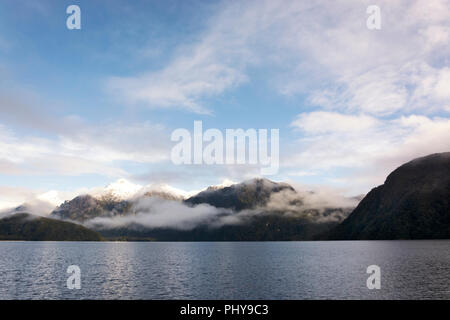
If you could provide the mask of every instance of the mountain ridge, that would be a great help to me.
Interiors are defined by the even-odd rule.
[[[159,194],[145,194],[135,202],[126,201],[122,202],[113,199],[109,202],[100,200],[89,196],[78,197],[65,203],[51,213],[53,217],[72,220],[84,223],[108,238],[121,239],[134,239],[179,240],[194,241],[198,239],[214,241],[230,241],[301,240],[312,239],[312,235],[325,231],[334,226],[350,213],[351,208],[342,208],[330,207],[318,209],[306,206],[301,198],[312,193],[299,194],[290,184],[274,182],[267,179],[260,179],[256,178],[228,186],[217,188],[212,187],[200,192],[194,196],[183,200],[171,198],[160,198]],[[178,203],[177,208],[193,208],[190,210],[210,210],[215,213],[206,217],[204,221],[198,221],[188,230],[176,226],[172,227],[166,225],[148,226],[148,219],[160,219],[165,217],[154,216],[156,210],[167,210],[167,206],[160,206],[161,202],[166,203]],[[114,223],[110,226],[105,225],[105,219],[112,222],[122,221],[122,223]],[[155,197],[161,200],[149,201],[145,200]],[[288,207],[284,211],[285,201]],[[178,218],[183,220],[183,215]]]
[[[59,220],[36,216],[26,213],[14,213],[16,214],[7,215],[0,218],[0,240],[11,240],[42,241],[102,241],[103,239],[100,234],[83,226],[66,221],[61,221]]]
[[[83,195],[63,203],[46,218],[37,218],[46,225],[50,225],[49,234],[62,228],[59,222],[76,222],[79,227],[91,221],[96,221],[94,229],[107,239],[118,240],[201,241],[268,241],[315,240],[450,239],[450,151],[414,159],[400,166],[388,175],[383,184],[374,188],[356,205],[357,199],[350,201],[324,202],[319,206],[317,199],[310,199],[317,195],[313,192],[300,192],[287,183],[275,182],[265,179],[254,179],[226,186],[208,188],[188,198],[179,197],[156,190],[143,193],[125,200],[110,193],[104,193],[99,196]],[[17,225],[29,223],[21,211],[27,211],[27,206],[16,208],[16,217],[8,217]],[[193,217],[195,222],[190,227],[162,221],[171,217],[177,221]],[[109,220],[118,222],[105,227],[102,223]],[[0,220],[0,232],[3,225],[10,220]],[[148,219],[157,219],[157,224],[148,223]],[[69,231],[74,230],[72,225],[64,225]]]
[[[372,189],[349,216],[338,226],[323,237],[329,240],[392,239],[450,239],[450,152],[433,154],[414,159],[402,165],[388,175],[384,184]]]

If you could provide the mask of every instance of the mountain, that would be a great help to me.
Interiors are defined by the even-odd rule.
[[[144,186],[136,185],[124,179],[119,180],[100,189],[95,190],[89,194],[80,195],[71,200],[67,200],[56,208],[50,213],[50,217],[81,222],[100,217],[101,218],[123,216],[135,214],[135,204],[140,200],[150,198],[156,198],[174,201],[182,201],[187,195],[182,191],[164,184]]]
[[[431,155],[413,160],[399,167],[388,176],[384,184],[371,190],[350,215],[338,226],[323,237],[331,240],[374,239],[450,239],[450,152]]]
[[[52,212],[51,217],[71,221],[79,222],[99,232],[108,239],[181,241],[241,241],[308,240],[320,233],[328,231],[342,221],[356,205],[354,199],[347,201],[341,201],[341,206],[337,206],[327,203],[319,206],[315,192],[298,192],[287,183],[278,183],[265,179],[254,179],[229,186],[213,186],[187,199],[167,189],[159,188],[144,188],[132,197],[125,200],[110,192],[103,192],[96,195],[84,195],[65,202]]]
[[[193,205],[202,204],[208,204],[214,207],[232,209],[236,211],[247,209],[252,209],[257,207],[266,205],[272,194],[285,190],[295,191],[291,186],[285,183],[276,183],[267,179],[254,179],[252,180],[222,188],[210,188],[196,195],[185,200],[185,203]]]
[[[209,205],[220,212],[213,217],[209,217],[207,221],[197,223],[195,227],[187,230],[165,227],[151,228],[131,222],[126,225],[113,228],[99,228],[98,230],[104,236],[111,239],[134,240],[181,241],[272,241],[311,240],[318,234],[328,231],[342,221],[351,211],[355,205],[336,208],[331,206],[322,208],[314,207],[307,203],[307,198],[316,196],[313,192],[299,193],[291,186],[285,183],[278,183],[265,179],[255,179],[221,188],[213,187],[201,192],[195,196],[187,199],[182,203],[194,208],[203,205]],[[354,199],[350,199],[348,203],[355,203]],[[223,221],[232,221],[229,224]]]
[[[178,193],[166,187],[151,188],[133,189],[134,197],[130,197],[130,194],[123,191],[123,189],[130,190],[129,184],[125,182],[119,182],[114,184],[113,188],[108,186],[105,190],[94,195],[81,195],[69,201],[66,201],[58,207],[51,213],[51,217],[59,218],[67,220],[82,222],[99,217],[114,217],[135,214],[135,205],[139,200],[151,197],[156,197],[170,201],[182,201],[186,204],[194,206],[200,204],[209,204],[215,207],[232,209],[236,211],[253,208],[257,206],[264,206],[272,194],[284,190],[294,190],[290,185],[282,183],[276,183],[266,179],[255,179],[223,188],[215,187],[211,187],[186,200]],[[123,184],[128,187],[124,188],[117,188]],[[122,191],[120,193],[116,191],[111,192],[118,189]],[[124,194],[128,196],[124,198]]]
[[[132,199],[124,200],[111,194],[104,194],[99,197],[95,197],[90,195],[82,195],[65,202],[51,212],[50,217],[55,218],[80,222],[84,222],[96,218],[108,218],[132,215],[136,214],[136,210],[135,206],[138,201],[143,199],[155,197],[170,201],[183,201],[179,196],[161,191],[146,191],[145,193]]]
[[[0,240],[17,240],[40,241],[101,241],[102,239],[99,233],[88,229],[80,225],[68,222],[36,216],[25,213],[19,213],[15,214],[9,215],[0,219]]]
[[[50,215],[50,217],[73,221],[82,222],[98,217],[110,217],[124,215],[129,213],[132,205],[128,200],[121,200],[111,195],[104,195],[100,198],[96,198],[90,195],[81,195],[69,201],[66,201],[53,211]]]

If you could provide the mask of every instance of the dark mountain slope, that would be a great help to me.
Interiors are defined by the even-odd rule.
[[[384,184],[369,192],[347,219],[324,237],[329,239],[450,239],[450,152],[446,153],[434,154],[411,161],[398,168],[389,175]]]
[[[102,237],[96,232],[79,225],[73,223],[35,216],[25,213],[17,213],[0,219],[0,240],[18,240],[41,241],[101,241]]]
[[[186,200],[185,202],[193,205],[205,203],[218,208],[226,208],[238,211],[245,209],[251,209],[260,206],[264,206],[270,198],[271,194],[286,190],[295,191],[291,186],[285,183],[276,183],[266,179],[255,179],[220,189],[210,188]]]
[[[338,224],[336,222],[312,223],[305,219],[279,215],[279,216],[270,214],[252,217],[252,219],[245,223],[234,225],[225,225],[213,228],[207,225],[200,225],[191,230],[181,230],[165,228],[149,229],[137,225],[120,228],[98,231],[106,238],[112,240],[117,240],[140,241],[144,240],[163,241],[290,241],[311,240],[318,234],[323,233],[329,230]]]

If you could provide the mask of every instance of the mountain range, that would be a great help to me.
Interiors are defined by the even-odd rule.
[[[225,241],[301,240],[311,239],[314,235],[327,230],[336,225],[349,214],[355,203],[354,199],[349,199],[346,207],[314,208],[303,203],[304,197],[312,194],[299,194],[291,185],[284,183],[278,183],[265,179],[255,179],[228,186],[214,186],[184,200],[170,193],[158,192],[147,192],[125,200],[112,196],[94,197],[86,194],[64,203],[52,212],[50,217],[73,221],[87,225],[100,233],[107,238],[114,239],[192,241],[198,240]],[[152,217],[156,220],[161,218],[153,215],[154,211],[162,210],[171,205],[175,205],[176,225],[169,222],[154,227],[151,223]],[[197,218],[196,212],[202,209],[214,213],[206,215],[205,219],[198,219],[192,224],[192,220]],[[186,223],[177,221],[186,218]],[[174,213],[168,211],[167,216]],[[194,217],[188,219],[189,214]]]
[[[388,176],[384,184],[373,189],[363,199],[341,197],[332,201],[330,193],[325,196],[309,191],[300,191],[286,183],[279,183],[264,179],[255,179],[231,185],[213,186],[191,196],[173,188],[150,188],[132,185],[123,180],[102,190],[78,196],[61,204],[45,218],[35,218],[33,223],[44,222],[48,228],[46,232],[53,234],[51,228],[62,229],[62,222],[67,223],[63,228],[71,228],[72,232],[79,231],[87,240],[99,237],[114,240],[199,241],[245,241],[315,240],[402,239],[415,239],[450,238],[450,153],[440,153],[413,160],[399,167]],[[48,239],[52,236],[32,236],[23,236],[18,225],[28,223],[27,234],[31,234],[29,224],[31,215],[24,215],[29,208],[25,205],[15,209],[16,219],[10,214],[0,221],[0,239]]]

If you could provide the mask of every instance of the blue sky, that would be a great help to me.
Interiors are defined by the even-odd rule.
[[[6,206],[50,190],[65,192],[105,185],[122,177],[139,184],[165,183],[187,190],[197,189],[226,180],[239,181],[259,176],[259,168],[244,166],[175,166],[170,160],[170,133],[177,128],[192,130],[194,120],[202,120],[204,128],[280,129],[280,169],[278,174],[267,178],[308,186],[324,186],[336,188],[347,194],[364,193],[382,182],[391,170],[413,157],[450,150],[450,4],[448,0],[419,1],[376,1],[381,10],[381,30],[369,30],[366,26],[368,1],[240,1],[21,1],[3,0],[0,4],[0,195],[0,206]],[[66,8],[74,3],[81,8],[81,30],[68,30]]]

